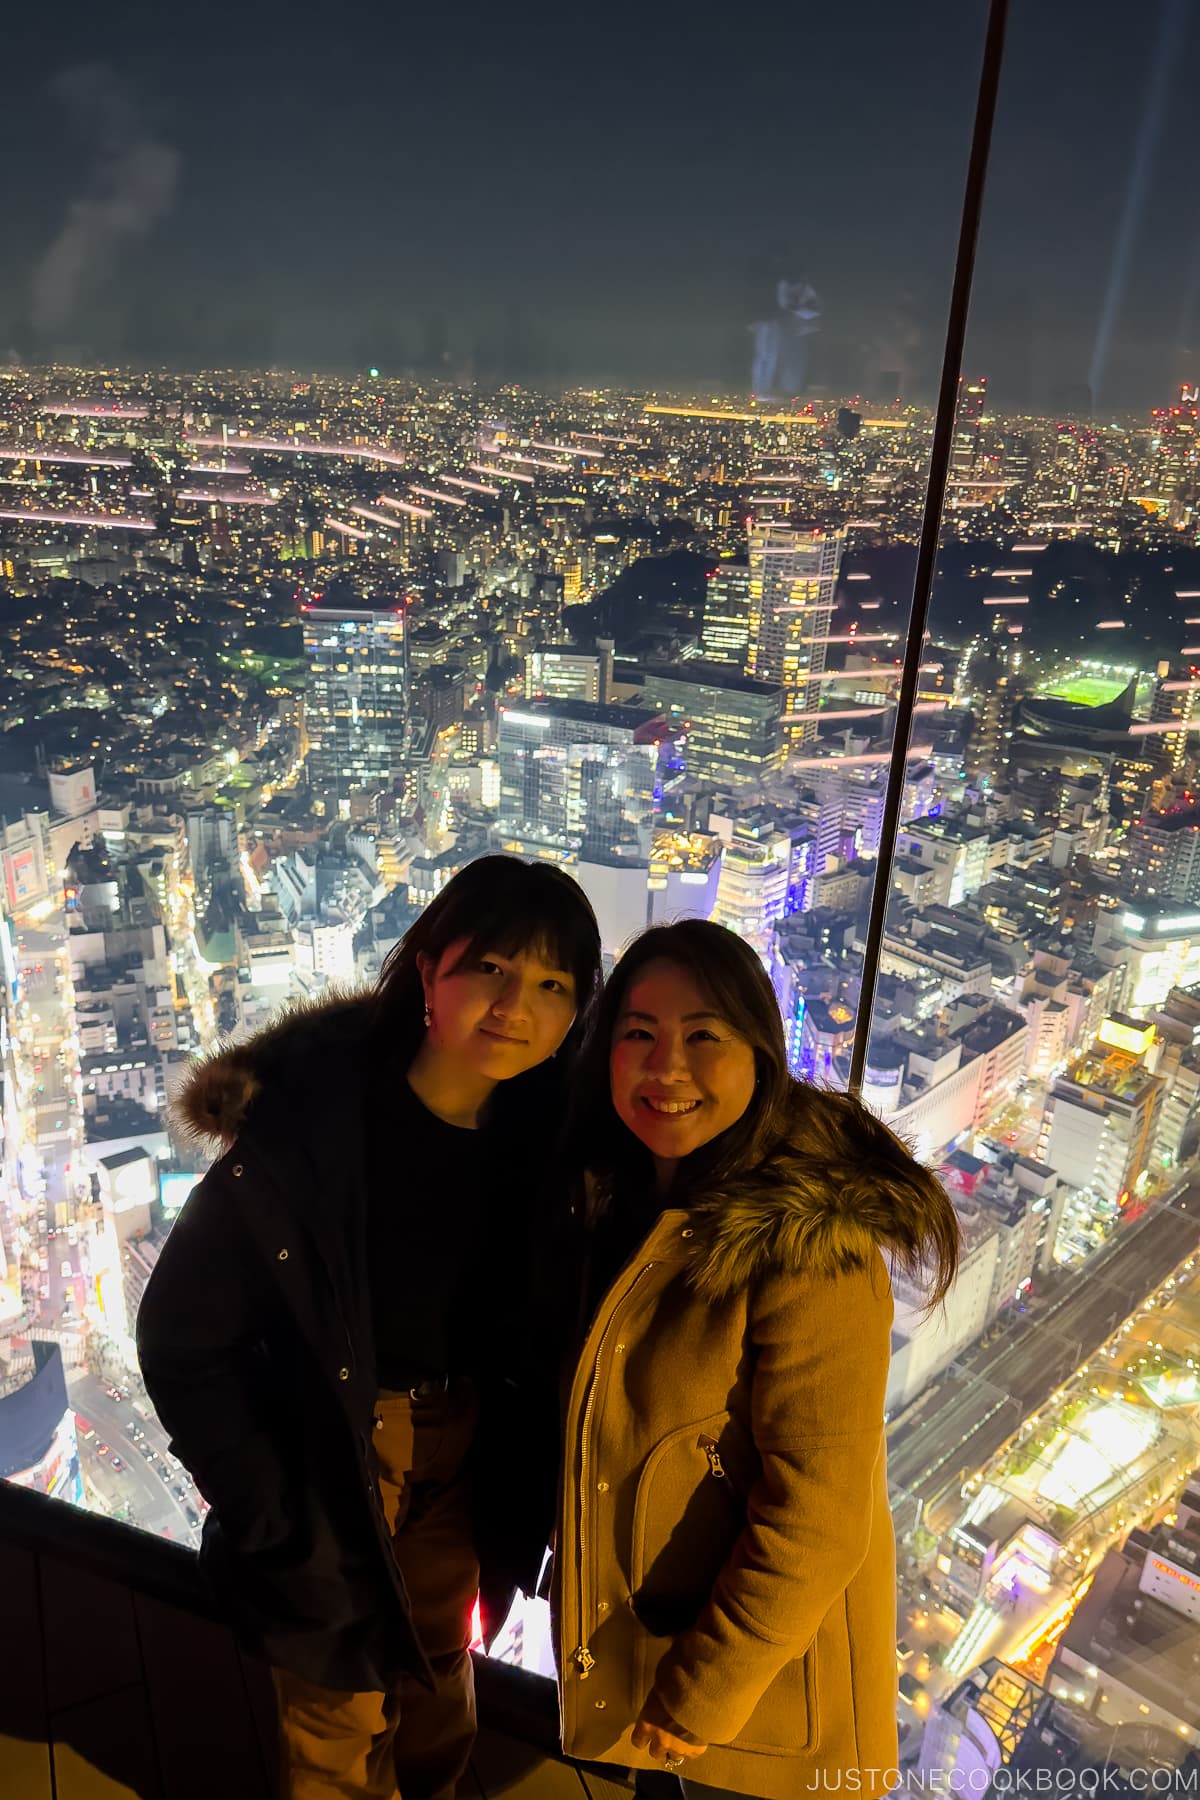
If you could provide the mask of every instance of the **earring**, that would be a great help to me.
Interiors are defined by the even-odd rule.
[[[433,1016],[430,1006],[426,1004],[424,1010],[424,1023],[426,1027],[432,1026]]]

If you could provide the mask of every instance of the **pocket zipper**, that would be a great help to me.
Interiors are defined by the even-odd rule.
[[[698,1441],[708,1458],[710,1475],[716,1479],[726,1479],[726,1474],[716,1441],[709,1437],[702,1436]]]

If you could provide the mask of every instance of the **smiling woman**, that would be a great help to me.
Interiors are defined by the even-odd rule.
[[[665,958],[646,964],[628,988],[628,1007],[618,1020],[610,1060],[612,1102],[619,1118],[652,1154],[660,1192],[669,1188],[679,1161],[736,1123],[747,1110],[756,1082],[754,1049],[714,1007],[696,975],[676,962]]]
[[[581,1347],[570,1384],[554,1589],[564,1746],[574,1757],[685,1772],[684,1794],[785,1800],[821,1785],[882,1795],[896,1761],[894,1551],[885,1472],[883,1417],[892,1317],[889,1265],[923,1278],[935,1303],[955,1274],[959,1230],[948,1197],[891,1132],[855,1100],[798,1082],[789,1074],[780,1011],[757,953],[731,931],[701,920],[646,931],[617,963],[581,1064],[574,1148],[580,1175]]]

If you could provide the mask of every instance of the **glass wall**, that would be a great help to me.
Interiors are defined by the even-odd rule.
[[[964,1226],[964,1265],[944,1310],[930,1318],[900,1282],[890,1383],[890,1472],[901,1553],[900,1630],[905,1754],[923,1776],[982,1754],[995,1768],[1051,1742],[1060,1768],[1178,1766],[1195,1744],[1195,1708],[1165,1646],[1200,1643],[1186,1597],[1195,1555],[1185,1485],[1199,1461],[1200,1276],[1194,1172],[1200,915],[1191,859],[1197,841],[1195,704],[1198,648],[1196,281],[1183,53],[1196,23],[1172,4],[1149,9],[1132,44],[1113,15],[1078,6],[1012,10],[924,659],[930,671],[914,723],[862,1095],[941,1172]]]
[[[589,893],[610,959],[650,921],[711,916],[755,944],[775,984],[797,1074],[839,1086],[869,1030],[863,1098],[943,1172],[965,1226],[965,1269],[943,1313],[927,1320],[901,1288],[889,1401],[900,1589],[903,1756],[941,1768],[963,1720],[962,1678],[991,1656],[1016,1670],[985,1704],[1086,1740],[1078,1709],[1118,1725],[1076,1605],[1133,1524],[1158,1525],[1194,1463],[1196,1304],[1189,1273],[1200,936],[1193,712],[1200,652],[1200,354],[1185,66],[1195,22],[1171,0],[1138,22],[1088,5],[1013,9],[912,741],[908,746],[877,991],[861,985],[986,7],[931,4],[736,22],[713,10],[591,34],[426,19],[371,46],[279,40],[251,22],[236,60],[198,40],[185,60],[110,41],[83,70],[46,65],[0,126],[19,144],[52,113],[90,146],[81,162],[49,131],[37,178],[16,199],[0,305],[15,350],[0,372],[0,759],[3,1123],[0,1230],[0,1475],[194,1546],[206,1508],[140,1389],[133,1343],[140,1293],[207,1156],[171,1117],[196,1055],[257,1034],[285,1005],[376,979],[385,954],[455,871],[491,848],[560,863]],[[497,1648],[546,1668],[545,1620],[533,1609]],[[1120,1701],[1187,1743],[1160,1691]],[[1161,1532],[1150,1555],[1184,1567]]]
[[[376,45],[390,95],[363,105],[364,67],[336,40],[321,53],[248,23],[236,60],[196,41],[185,60],[144,46],[132,19],[77,69],[41,44],[48,85],[16,95],[4,131],[44,134],[48,153],[10,218],[14,283],[3,295],[15,353],[0,371],[0,603],[10,653],[0,674],[4,1125],[0,1277],[0,1407],[38,1422],[0,1442],[0,1474],[193,1546],[206,1508],[141,1390],[133,1342],[140,1296],[174,1220],[211,1156],[171,1115],[196,1056],[259,1032],[284,1005],[376,979],[385,953],[455,870],[492,847],[557,861],[580,879],[597,909],[608,956],[653,918],[708,913],[748,935],[776,971],[801,1067],[820,1066],[799,1021],[823,1014],[841,1044],[854,1009],[800,984],[817,936],[850,928],[864,897],[930,441],[930,417],[982,27],[982,8],[945,5],[863,34],[843,17],[789,24],[691,20],[684,36],[651,18],[589,38],[430,18]],[[910,106],[935,65],[949,78],[935,108]],[[214,142],[199,94],[219,94],[227,130]],[[88,154],[58,156],[73,131]]]

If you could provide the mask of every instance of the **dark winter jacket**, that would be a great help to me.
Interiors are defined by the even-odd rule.
[[[138,1321],[138,1355],[150,1398],[211,1509],[204,1526],[201,1560],[245,1643],[275,1663],[334,1689],[390,1691],[404,1671],[431,1681],[392,1551],[378,1485],[372,1431],[377,1390],[366,1266],[367,1197],[365,1100],[373,1051],[368,1001],[360,996],[297,1009],[247,1043],[220,1051],[195,1069],[177,1110],[192,1133],[228,1146],[182,1209],[147,1286]],[[483,1595],[492,1622],[516,1584],[532,1590],[552,1522],[557,1462],[552,1379],[542,1395],[530,1367],[527,1295],[509,1278],[512,1329],[498,1329],[473,1459]],[[498,1155],[497,1170],[519,1239],[521,1200],[531,1203],[537,1179],[525,1144],[521,1159]],[[397,1186],[403,1188],[403,1145],[396,1145]]]

